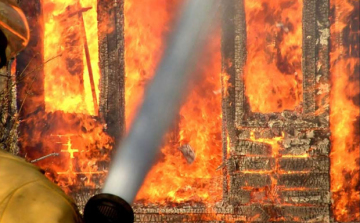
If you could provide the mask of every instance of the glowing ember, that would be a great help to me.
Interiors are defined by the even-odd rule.
[[[281,156],[278,152],[282,149],[280,145],[281,141],[284,139],[284,135],[278,137],[270,138],[272,139],[260,138],[256,139],[253,130],[250,134],[250,139],[251,141],[264,143],[271,145],[272,150],[271,157],[275,157],[275,167],[273,170],[265,171],[248,171],[248,173],[252,173],[265,174],[270,176],[271,181],[271,185],[265,187],[266,196],[262,198],[265,199],[269,200],[273,203],[280,203],[279,195],[278,192],[279,188],[277,184],[277,179],[273,176],[281,173],[281,171],[279,168],[278,158],[282,157]],[[256,202],[264,202],[264,200],[254,200]],[[260,191],[264,190],[264,188],[261,188]],[[280,220],[278,219],[272,219],[275,220]]]
[[[74,158],[74,154],[75,152],[79,152],[79,150],[77,149],[73,149],[72,146],[70,137],[69,137],[67,142],[66,144],[62,144],[64,145],[68,148],[65,150],[61,150],[61,152],[68,152],[70,154],[70,158],[72,159]]]
[[[253,112],[261,112],[265,113],[272,112],[279,112],[285,110],[292,110],[302,102],[302,74],[301,70],[302,40],[302,0],[296,0],[292,1],[284,0],[277,1],[257,0],[246,0],[245,5],[247,32],[247,62],[245,67],[244,74],[246,88],[245,92]]]
[[[356,103],[354,99],[359,97],[360,92],[359,88],[360,84],[359,69],[360,65],[359,56],[359,1],[349,0],[331,0],[331,6],[334,11],[331,29],[331,39],[332,43],[331,58],[331,79],[332,83],[331,96],[331,114],[330,118],[332,146],[331,159],[331,190],[333,193],[333,210],[336,221],[345,222],[360,220],[360,190],[359,185],[360,161],[359,136],[357,132],[359,127],[359,102]]]

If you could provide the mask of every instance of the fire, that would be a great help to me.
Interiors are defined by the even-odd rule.
[[[68,192],[72,190],[83,186],[100,187],[107,170],[107,166],[110,160],[109,155],[113,141],[104,131],[104,127],[100,121],[85,114],[66,113],[63,111],[50,112],[50,113],[39,111],[24,121],[20,141],[23,152],[26,153],[26,158],[31,161],[42,157],[49,154],[57,154],[53,156],[38,161],[34,163],[46,171],[47,176]]]
[[[125,89],[125,97],[126,109],[125,113],[127,130],[135,116],[138,107],[141,103],[146,85],[153,76],[157,65],[162,55],[162,53],[165,47],[166,40],[165,38],[169,32],[177,7],[181,0],[154,0],[145,2],[133,0],[125,0],[124,4],[125,26],[125,72],[126,76]]]
[[[47,59],[57,57],[50,62],[46,63],[44,68],[45,78],[45,107],[48,112],[60,110],[67,112],[75,112],[93,115],[95,113],[89,77],[89,73],[84,52],[84,34],[81,15],[83,18],[89,50],[91,53],[91,62],[96,88],[96,92],[97,98],[99,93],[98,89],[100,73],[99,73],[97,16],[96,10],[97,0],[83,0],[79,1],[65,0],[50,0],[43,2],[45,26],[44,43],[44,58]],[[81,14],[77,13],[84,7],[92,7],[87,11],[83,10]]]
[[[245,93],[248,98],[252,111],[265,113],[274,112],[280,112],[284,110],[292,110],[299,106],[302,99],[302,74],[301,70],[302,46],[302,7],[303,1],[299,0],[290,1],[286,0],[273,1],[261,0],[245,0],[245,6],[247,33],[247,62],[244,69],[244,79],[246,87]]]
[[[271,181],[271,185],[264,187],[266,188],[261,188],[257,191],[263,191],[265,190],[267,196],[265,197],[264,195],[263,199],[269,200],[273,203],[277,204],[281,202],[279,197],[278,190],[279,192],[279,187],[277,183],[276,175],[281,174],[284,172],[279,169],[278,158],[282,157],[281,156],[280,151],[282,150],[281,143],[284,138],[284,134],[281,136],[276,137],[267,139],[268,138],[256,138],[254,133],[253,130],[250,134],[250,140],[254,142],[259,142],[271,145],[272,150],[271,157],[275,158],[275,165],[274,169],[267,171],[247,171],[248,173],[252,173],[265,174],[270,176]],[[265,202],[262,200],[255,200],[255,202]],[[279,219],[272,219],[275,220],[281,220]]]
[[[49,61],[44,64],[44,88],[45,110],[38,110],[24,119],[21,128],[20,144],[22,151],[28,160],[32,161],[46,171],[47,176],[68,192],[84,187],[100,188],[106,174],[108,164],[110,160],[109,156],[114,140],[104,132],[105,126],[96,115],[97,111],[94,98],[98,100],[99,89],[98,40],[96,0],[83,0],[79,1],[61,0],[51,0],[43,1],[44,27],[44,61]],[[90,63],[95,84],[91,87],[87,59]],[[91,53],[90,57],[85,56],[86,46]],[[92,96],[94,86],[96,98]]]
[[[66,144],[62,144],[64,145],[68,148],[65,150],[61,150],[61,152],[68,152],[70,154],[70,158],[73,159],[74,159],[74,154],[75,152],[79,152],[79,150],[77,149],[73,149],[72,146],[70,137],[69,137],[67,142]]]
[[[196,72],[201,81],[193,83],[194,87],[181,109],[178,120],[174,125],[174,130],[168,133],[164,140],[164,145],[161,151],[161,157],[151,171],[136,199],[145,203],[156,203],[192,201],[210,201],[218,199],[221,193],[212,182],[213,178],[220,177],[221,171],[216,173],[216,169],[221,163],[221,71],[220,36],[216,35],[207,46],[207,56],[199,64]],[[134,0],[125,0],[125,41],[126,87],[126,122],[129,126],[143,97],[145,87],[153,75],[166,44],[165,38],[169,32],[179,6],[182,1],[155,0],[148,4]],[[194,150],[196,157],[192,164],[188,164],[178,148],[183,145],[188,145]]]
[[[105,126],[96,116],[89,75],[89,69],[84,51],[86,37],[91,54],[91,61],[97,101],[99,92],[98,37],[96,8],[97,0],[51,0],[43,2],[45,27],[44,48],[44,60],[53,59],[44,65],[45,81],[45,111],[38,111],[24,120],[20,142],[23,151],[30,161],[49,154],[58,154],[35,163],[47,171],[47,176],[60,185],[64,190],[69,191],[74,187],[88,186],[92,188],[100,186],[105,175],[113,140],[104,131]],[[222,173],[216,170],[221,164],[222,159],[221,126],[221,81],[226,83],[229,77],[221,73],[220,36],[218,32],[207,44],[206,55],[198,64],[196,72],[200,80],[195,83],[180,111],[176,122],[165,138],[159,159],[149,174],[136,200],[146,203],[157,203],[194,201],[195,202],[215,202],[221,197]],[[302,95],[301,51],[302,41],[302,0],[286,1],[246,0],[245,5],[247,28],[247,61],[244,79],[246,86],[246,94],[253,112],[279,112],[286,109],[291,110],[301,107]],[[358,126],[359,105],[354,103],[354,98],[359,96],[359,77],[355,75],[359,70],[359,46],[342,40],[350,29],[355,30],[349,21],[360,14],[356,9],[360,2],[353,0],[331,0],[335,19],[331,27],[332,44],[331,61],[331,115],[330,119],[332,136],[331,171],[331,189],[334,201],[333,208],[336,221],[358,221],[360,217],[358,205],[360,201],[359,183],[359,139],[355,137]],[[170,32],[178,7],[183,0],[155,0],[147,2],[132,0],[125,0],[125,48],[126,80],[125,92],[126,108],[126,124],[128,130],[144,95],[144,89],[152,78],[166,44],[166,38]],[[251,141],[271,144],[274,158],[280,157],[280,143],[284,136],[268,139],[257,139],[252,132]],[[272,176],[272,182],[267,191],[268,198],[274,203],[279,202],[277,180]],[[193,163],[189,164],[179,148],[185,145],[192,149],[196,156]],[[258,174],[293,174],[279,170],[276,163],[275,170],[258,172]],[[230,140],[227,136],[227,149],[230,154]],[[309,156],[305,154],[291,157],[303,158]],[[360,35],[358,30],[350,35]],[[83,25],[86,32],[79,32]],[[81,8],[87,8],[80,14]]]
[[[360,64],[359,57],[359,7],[359,1],[349,0],[332,0],[331,4],[334,14],[332,15],[331,36],[332,45],[331,48],[331,80],[332,84],[331,95],[331,115],[330,117],[332,146],[331,155],[331,190],[333,194],[333,211],[336,221],[345,222],[360,220],[360,198],[359,177],[360,171],[359,162],[360,158],[359,137],[358,133],[359,129],[359,101],[353,100],[359,97],[360,92],[359,88],[360,84],[359,71]]]

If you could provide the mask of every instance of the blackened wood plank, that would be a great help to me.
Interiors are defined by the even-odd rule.
[[[98,14],[99,46],[99,59],[101,75],[100,86],[100,90],[99,111],[100,115],[107,124],[107,131],[113,138],[114,136],[116,143],[121,137],[125,130],[125,75],[124,52],[124,0],[98,0],[97,10]]]
[[[316,12],[316,51],[317,55],[316,68],[316,110],[318,122],[320,127],[325,128],[329,128],[329,114],[330,81],[329,75],[330,73],[329,69],[330,49],[330,26],[329,15],[330,5],[329,7],[330,0],[319,0],[315,2],[317,3]]]
[[[271,185],[271,179],[269,175],[268,174],[248,173],[238,173],[234,174],[231,174],[229,178],[230,178],[230,187],[234,187],[235,188],[240,189],[240,187],[262,187],[266,186]]]
[[[313,188],[318,188],[327,190],[330,186],[329,178],[329,174],[327,173],[296,173],[292,174],[283,174],[278,176],[278,180],[277,185],[282,186],[288,187]]]
[[[233,157],[229,158],[227,162],[228,172],[232,173],[240,171],[267,171],[271,170],[275,168],[275,159],[270,157],[247,157],[241,156],[243,157]]]
[[[18,135],[17,129],[18,125],[18,122],[16,114],[17,113],[16,98],[15,75],[12,71],[11,67],[12,63],[10,61],[8,65],[0,68],[0,150],[4,150],[12,153],[17,154],[19,149],[17,145]]]
[[[315,53],[316,45],[316,0],[304,0],[303,3],[303,52],[302,64],[303,78],[303,114],[308,115],[313,115],[315,111],[315,84],[316,62],[316,51]]]
[[[240,140],[238,144],[235,148],[234,155],[264,155],[270,156],[272,152],[272,148],[271,145],[262,143],[254,142],[253,142],[249,140]]]
[[[311,204],[315,205],[322,204],[330,204],[331,202],[331,196],[330,191],[324,190],[308,190],[310,189],[302,190],[298,190],[294,189],[294,190],[281,191],[280,194],[281,199],[284,203],[297,205],[295,204]]]
[[[239,188],[230,187],[229,196],[229,200],[230,204],[237,206],[239,205],[248,204],[251,200],[251,191],[239,189]]]
[[[279,168],[283,171],[310,171],[313,173],[329,173],[330,165],[330,161],[329,157],[325,156],[320,156],[322,157],[303,158],[299,157],[300,158],[283,158],[279,159],[278,164],[279,162]]]

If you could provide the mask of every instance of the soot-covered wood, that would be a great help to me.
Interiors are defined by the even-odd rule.
[[[98,0],[97,8],[98,18],[99,42],[99,56],[101,76],[100,83],[100,96],[99,111],[100,115],[107,124],[107,131],[113,138],[114,136],[116,143],[121,137],[125,130],[125,75],[124,52],[124,0]]]
[[[16,98],[15,79],[14,74],[11,74],[11,64],[0,68],[0,149],[5,150],[14,154],[18,153],[17,139],[18,139],[17,129],[18,125],[16,105]]]

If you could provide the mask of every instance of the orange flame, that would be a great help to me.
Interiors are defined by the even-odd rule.
[[[250,173],[254,173],[270,175],[271,183],[272,184],[267,187],[266,188],[266,192],[267,196],[262,198],[265,198],[269,200],[274,203],[279,203],[280,201],[279,195],[278,192],[279,188],[277,184],[277,180],[274,176],[274,174],[280,174],[281,170],[279,169],[278,158],[281,157],[280,151],[282,148],[280,144],[284,138],[284,134],[282,132],[282,136],[271,138],[256,138],[254,133],[253,130],[250,134],[250,139],[251,141],[264,143],[271,145],[272,150],[271,157],[275,157],[275,168],[271,170],[267,171],[247,171]],[[263,202],[262,200],[258,200],[255,202]],[[279,219],[271,219],[274,220],[281,220]],[[260,188],[261,191],[264,188]]]
[[[221,88],[220,65],[221,61],[220,48],[220,39],[217,35],[208,46],[209,55],[198,67],[197,73],[202,80],[196,85],[180,111],[178,123],[174,125],[178,131],[169,132],[165,140],[160,159],[150,172],[136,199],[146,203],[180,202],[189,200],[198,201],[206,201],[217,198],[222,193],[218,190],[215,197],[211,192],[215,187],[210,188],[212,179],[221,173],[214,172],[221,162]],[[175,16],[180,0],[157,0],[147,4],[143,2],[134,0],[125,0],[125,33],[126,91],[126,119],[127,127],[129,126],[143,97],[145,87],[154,74],[155,70],[166,44],[165,38],[169,32]],[[196,155],[194,163],[188,164],[178,148],[186,144],[190,145]]]
[[[201,79],[190,93],[185,103],[180,110],[178,127],[179,133],[175,142],[167,142],[161,151],[161,159],[153,168],[150,172],[141,190],[138,195],[137,199],[147,202],[163,203],[167,201],[176,202],[192,201],[199,202],[213,202],[221,198],[221,171],[216,172],[216,168],[222,163],[221,142],[221,94],[216,92],[221,89],[220,52],[220,38],[216,35],[208,46],[207,51],[209,56],[208,61],[200,63],[200,69],[198,69],[197,74],[201,75]],[[194,151],[196,155],[195,161],[191,164],[188,164],[181,153],[178,149],[182,145],[189,145]],[[169,141],[170,134],[165,138]]]
[[[302,0],[291,1],[285,0],[274,1],[260,0],[246,0],[245,7],[247,30],[247,62],[244,71],[244,79],[246,88],[245,92],[253,112],[261,112],[265,113],[274,112],[280,112],[286,109],[292,110],[299,106],[302,99],[302,74],[301,70],[302,40]]]
[[[67,192],[86,186],[93,188],[101,186],[109,160],[109,152],[112,148],[113,140],[104,132],[105,126],[99,119],[91,115],[96,114],[90,84],[88,69],[84,52],[85,46],[85,31],[89,49],[92,53],[90,58],[95,82],[96,93],[98,98],[99,73],[98,58],[97,0],[82,0],[78,1],[64,0],[43,1],[45,29],[44,40],[44,61],[50,60],[44,65],[44,87],[45,111],[38,110],[24,120],[21,130],[20,145],[28,160],[35,160],[37,164],[46,171],[46,175],[60,186]],[[49,155],[53,155],[43,160],[40,158]],[[78,11],[83,11],[81,16]]]
[[[354,27],[352,21],[359,21],[359,1],[349,0],[331,0],[331,6],[334,10],[333,21],[331,28],[331,39],[332,43],[331,60],[331,79],[332,83],[331,96],[331,113],[330,120],[332,137],[331,166],[331,189],[334,201],[333,206],[333,211],[336,221],[347,222],[360,220],[360,191],[359,186],[360,162],[360,149],[358,136],[356,136],[356,128],[360,128],[358,119],[360,113],[359,104],[354,103],[353,98],[359,97],[360,92],[359,88],[360,84],[359,69],[360,65],[359,56],[359,42],[352,42],[344,41],[346,35],[349,40],[356,35],[359,40],[359,27]],[[347,30],[353,31],[348,34]]]
[[[43,2],[45,27],[44,42],[44,54],[45,60],[56,57],[58,57],[45,64],[44,68],[45,78],[45,107],[48,112],[59,110],[67,112],[76,112],[86,114],[95,114],[91,92],[89,76],[84,51],[84,43],[81,30],[82,24],[79,18],[79,14],[74,12],[81,10],[81,7],[93,7],[89,10],[82,13],[84,20],[89,49],[91,53],[91,61],[96,88],[96,94],[98,98],[98,88],[100,75],[98,66],[99,62],[98,49],[97,12],[96,14],[97,0],[82,0],[78,1],[68,0],[51,0]]]
[[[125,113],[127,130],[135,116],[138,107],[141,103],[146,85],[153,76],[157,65],[162,55],[166,43],[165,38],[169,32],[176,8],[180,1],[181,0],[157,0],[147,1],[125,0],[124,4],[125,26],[125,72],[126,76],[125,89],[125,95],[126,109]]]

